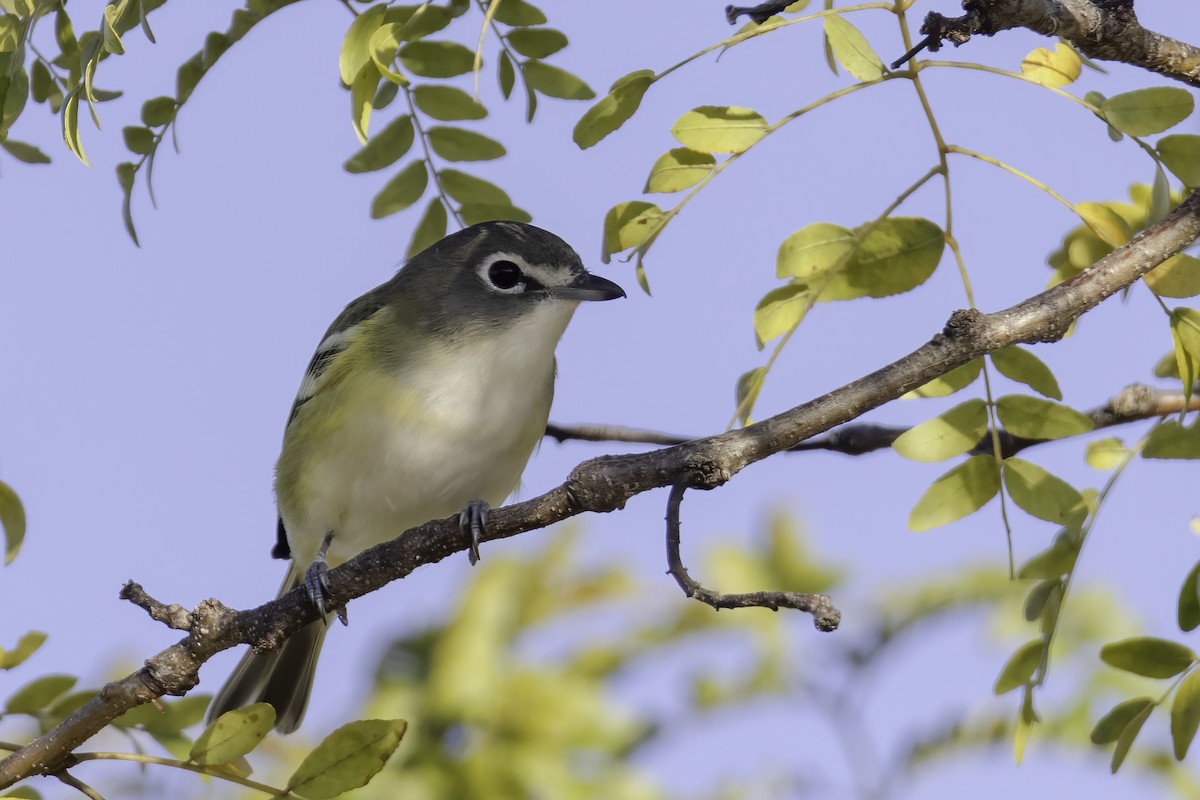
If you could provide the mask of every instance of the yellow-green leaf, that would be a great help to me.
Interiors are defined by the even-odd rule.
[[[981,374],[983,358],[977,358],[903,395],[903,399],[932,398],[946,397],[959,391],[973,383]]]
[[[69,92],[64,99],[61,114],[62,128],[64,140],[70,150],[87,166],[91,166],[83,150],[78,123],[79,85]]]
[[[554,98],[573,100],[588,100],[595,97],[594,91],[580,78],[572,73],[538,60],[531,60],[524,63],[523,72],[527,83],[532,89]]]
[[[1126,243],[1132,237],[1132,232],[1128,223],[1108,205],[1099,203],[1087,202],[1082,202],[1075,205],[1075,210],[1087,227],[1111,247],[1117,247]]]
[[[5,536],[5,565],[12,563],[22,546],[26,530],[26,517],[24,507],[19,497],[11,487],[4,482],[0,480],[0,524],[3,528]]]
[[[514,50],[527,58],[541,59],[549,56],[561,50],[567,46],[568,42],[567,36],[560,31],[550,28],[524,28],[511,31],[505,37]]]
[[[413,88],[413,99],[419,109],[431,118],[443,121],[476,120],[485,118],[488,112],[485,107],[466,92],[456,87],[424,84]]]
[[[692,187],[710,175],[716,164],[716,160],[711,154],[685,148],[674,148],[661,156],[653,165],[644,190],[648,193],[669,193]]]
[[[789,284],[769,291],[760,301],[754,310],[754,326],[759,350],[767,342],[785,333],[799,323],[804,313],[808,296],[806,287],[798,284]]]
[[[474,176],[451,169],[440,170],[441,184],[450,197],[462,204],[501,205],[511,205],[512,201],[507,193],[494,184]]]
[[[1171,711],[1171,733],[1175,758],[1180,761],[1184,759],[1200,725],[1200,672],[1193,671],[1180,684],[1176,691]]]
[[[1193,388],[1200,377],[1200,311],[1181,307],[1171,310],[1170,322],[1178,371],[1183,383],[1185,398],[1190,399]]]
[[[999,472],[993,456],[979,455],[970,458],[938,478],[922,496],[910,514],[908,526],[911,531],[918,532],[929,530],[958,520],[980,509],[998,492],[1000,484]]]
[[[1044,642],[1039,638],[1025,643],[1016,650],[1006,663],[997,679],[993,690],[995,695],[1002,695],[1014,689],[1027,684],[1031,681],[1042,660],[1045,648]]]
[[[1142,457],[1154,459],[1200,459],[1200,422],[1195,422],[1186,428],[1176,421],[1172,420],[1160,423],[1153,428],[1142,450]]]
[[[51,159],[36,146],[23,142],[3,137],[0,141],[0,147],[21,162],[29,164],[40,164],[51,163]]]
[[[1193,97],[1188,91],[1174,87],[1153,87],[1120,94],[1106,100],[1099,108],[1106,121],[1120,132],[1134,136],[1146,136],[1163,132],[1187,118],[1192,112],[1194,105]]]
[[[427,131],[429,142],[435,153],[448,161],[457,162],[494,160],[505,155],[506,151],[502,144],[480,133],[459,128],[440,126],[434,126]]]
[[[679,142],[689,148],[710,153],[740,153],[752,146],[764,136],[768,127],[765,119],[752,109],[730,106],[702,106],[689,111],[679,118],[672,127],[671,132]]]
[[[148,127],[157,127],[166,124],[174,118],[178,104],[173,97],[165,96],[160,96],[146,101],[142,106],[141,113],[141,121]]]
[[[370,137],[366,145],[345,162],[344,169],[351,173],[363,173],[378,170],[391,165],[408,152],[414,142],[415,135],[411,117],[407,115],[403,115],[390,122],[387,126]]]
[[[996,411],[1002,425],[1012,435],[1030,439],[1048,440],[1062,438],[1088,432],[1094,428],[1094,424],[1089,417],[1071,408],[1049,400],[1021,395],[1006,395],[996,400]]]
[[[615,81],[607,94],[583,115],[573,130],[573,140],[582,150],[591,147],[616,130],[636,112],[646,91],[656,78],[655,73],[651,70],[642,69],[630,73]]]
[[[1154,706],[1154,701],[1148,697],[1138,697],[1123,701],[1115,706],[1097,722],[1091,733],[1091,740],[1094,744],[1101,745],[1116,741],[1120,736],[1122,731],[1134,720]]]
[[[339,727],[306,757],[288,781],[287,789],[311,800],[327,800],[352,789],[366,785],[384,766],[400,742],[408,724],[401,720],[362,720]]]
[[[368,62],[361,69],[351,85],[351,113],[354,130],[361,143],[367,144],[369,123],[373,105],[373,101],[380,78],[379,72],[373,62]]]
[[[36,679],[19,688],[9,696],[5,704],[5,714],[35,714],[49,705],[57,698],[71,689],[77,681],[75,677],[64,675],[48,675]]]
[[[767,371],[766,367],[757,367],[741,375],[738,379],[735,386],[735,405],[739,422],[744,425],[748,423],[754,406],[764,384]]]
[[[371,50],[370,45],[371,37],[382,24],[386,10],[386,4],[381,3],[371,7],[354,18],[347,30],[342,43],[339,56],[339,71],[342,82],[348,86],[352,85],[366,63],[371,60]]]
[[[1116,467],[1127,455],[1129,451],[1118,437],[1111,437],[1103,439],[1096,440],[1089,443],[1086,449],[1085,461],[1089,466],[1099,470],[1110,470]]]
[[[46,633],[38,631],[30,631],[20,637],[12,649],[5,651],[0,651],[0,669],[8,670],[17,667],[36,652],[48,637]]]
[[[499,4],[495,12],[494,20],[503,24],[513,26],[532,26],[545,24],[548,20],[541,10],[524,0],[496,0]]]
[[[1010,379],[1024,384],[1041,394],[1056,400],[1062,400],[1061,391],[1052,372],[1037,356],[1025,349],[1018,346],[1012,346],[992,353],[990,357],[994,365],[1001,374]]]
[[[1110,767],[1112,773],[1115,774],[1119,769],[1138,734],[1154,708],[1153,704],[1144,709],[1123,728],[1117,740]]]
[[[860,81],[871,81],[880,79],[884,73],[884,65],[861,32],[841,15],[831,15],[824,18],[824,30],[829,46],[837,60],[848,72]]]
[[[1162,679],[1174,677],[1189,667],[1198,658],[1190,648],[1176,642],[1154,637],[1133,637],[1104,645],[1101,649],[1100,658],[1108,665],[1118,669],[1147,677]]]
[[[1018,458],[1007,458],[1003,465],[1004,482],[1009,494],[1018,507],[1037,518],[1074,528],[1081,525],[1088,511],[1082,495],[1075,489],[1039,466]]]
[[[390,23],[380,26],[371,36],[369,42],[370,59],[382,77],[399,86],[409,86],[409,80],[402,74],[391,68],[396,57],[399,47],[405,39],[405,26],[397,23]]]
[[[428,175],[424,161],[416,160],[406,167],[386,184],[373,200],[371,208],[371,218],[378,219],[408,208],[420,199],[426,188],[428,181]]]
[[[657,205],[642,201],[631,201],[618,204],[611,208],[606,215],[604,223],[604,238],[602,261],[608,264],[612,254],[642,245],[650,236],[656,232],[663,219],[663,212]]]
[[[119,11],[117,5],[106,5],[102,17],[102,26],[104,49],[117,55],[122,55],[125,51],[115,24]]]
[[[1192,134],[1173,134],[1161,138],[1157,144],[1157,150],[1164,164],[1173,173],[1186,185],[1190,187],[1200,186],[1200,136]]]
[[[833,224],[819,222],[810,224],[786,238],[780,246],[777,256],[776,269],[777,277],[784,278],[792,277],[805,281],[810,281],[846,261],[855,248],[856,240],[853,231]]]
[[[1181,586],[1177,606],[1177,619],[1180,629],[1185,632],[1189,632],[1200,626],[1200,561],[1189,572]]]
[[[1030,558],[1018,571],[1018,577],[1022,579],[1058,579],[1072,572],[1079,552],[1078,542],[1073,537],[1060,535],[1056,537],[1050,547]]]
[[[903,457],[920,462],[938,462],[964,453],[972,449],[986,433],[988,425],[987,406],[982,399],[971,399],[950,409],[937,417],[915,426],[901,434],[893,444],[893,448]]]
[[[415,75],[434,78],[450,78],[470,72],[473,68],[475,53],[457,42],[420,40],[406,44],[399,50],[399,57],[404,68]]]
[[[406,254],[406,258],[411,258],[420,252],[438,241],[446,235],[448,219],[447,211],[440,197],[434,197],[430,202],[424,214],[415,229]]]
[[[224,713],[209,725],[195,741],[190,750],[189,759],[198,764],[226,764],[237,760],[253,750],[267,735],[274,725],[276,717],[275,710],[269,703],[261,702]]]
[[[1200,259],[1186,254],[1177,254],[1153,269],[1143,277],[1148,287],[1161,297],[1180,298],[1189,298],[1200,294]]]
[[[1081,72],[1081,62],[1074,49],[1064,43],[1058,42],[1053,52],[1045,48],[1037,48],[1027,55],[1021,63],[1021,73],[1027,78],[1047,87],[1057,87],[1071,83],[1077,79]]]
[[[870,230],[843,268],[833,276],[820,296],[821,301],[849,300],[864,297],[879,298],[907,292],[924,283],[933,273],[940,262],[945,243],[944,234],[938,225],[924,218],[892,217],[881,221]],[[855,229],[856,235],[861,235],[868,225]]]

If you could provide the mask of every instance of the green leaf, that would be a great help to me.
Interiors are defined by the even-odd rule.
[[[673,148],[660,157],[653,166],[644,189],[645,193],[669,193],[692,187],[710,175],[715,167],[716,161],[713,155],[685,148]]]
[[[0,526],[4,528],[5,540],[5,565],[11,564],[17,555],[23,543],[26,530],[26,517],[23,505],[15,491],[6,482],[0,481]]]
[[[945,243],[945,235],[937,224],[923,218],[893,217],[882,220],[868,232],[845,266],[833,276],[820,296],[821,301],[851,300],[863,297],[884,297],[909,291],[924,283],[933,273],[940,262]],[[868,225],[855,229],[856,235],[861,235]]]
[[[119,10],[116,5],[105,5],[102,17],[102,28],[104,49],[113,54],[122,55],[125,51],[119,35],[115,27],[115,23]]]
[[[1163,679],[1174,677],[1189,667],[1198,658],[1190,648],[1172,641],[1153,637],[1133,637],[1104,645],[1101,649],[1100,656],[1105,663],[1117,669],[1147,677]]]
[[[1192,134],[1173,134],[1161,138],[1157,144],[1157,150],[1165,166],[1190,188],[1200,186],[1200,136]]]
[[[758,348],[761,350],[765,343],[786,332],[798,324],[804,313],[809,296],[805,286],[797,284],[789,284],[769,291],[760,301],[755,309],[753,318]]]
[[[508,33],[505,37],[514,50],[527,58],[541,59],[549,56],[561,50],[567,46],[568,42],[566,35],[557,30],[549,28],[539,28],[535,29],[519,29]]]
[[[547,23],[547,18],[541,10],[524,0],[503,0],[496,10],[494,17],[496,21],[509,26],[528,26],[541,25]]]
[[[344,169],[351,173],[363,173],[382,169],[389,166],[406,154],[414,143],[415,135],[411,117],[407,115],[402,115],[391,122],[384,128],[373,135],[361,149],[345,162]]]
[[[470,225],[493,220],[509,220],[521,222],[530,222],[532,218],[530,214],[523,209],[507,204],[479,204],[469,203],[461,206],[459,211],[466,225]]]
[[[1035,517],[1072,528],[1080,526],[1087,515],[1087,507],[1082,495],[1070,485],[1035,464],[1013,457],[1005,460],[1003,468],[1004,482],[1009,494],[1018,507]]]
[[[450,197],[462,204],[499,205],[511,205],[511,199],[503,190],[488,181],[451,169],[446,169],[439,172],[443,188]]]
[[[430,202],[423,216],[415,229],[405,257],[409,259],[441,239],[446,235],[448,219],[446,209],[440,197],[434,197]]]
[[[1010,434],[1028,439],[1049,440],[1062,438],[1089,432],[1095,425],[1089,417],[1067,406],[1039,398],[1017,395],[1006,395],[996,400],[996,411],[1001,423]]]
[[[486,108],[465,91],[451,86],[419,85],[413,91],[413,99],[419,109],[431,118],[442,121],[474,120],[483,119],[488,113]]]
[[[1194,671],[1183,679],[1176,691],[1171,711],[1171,733],[1175,758],[1180,761],[1184,759],[1200,725],[1200,672]]]
[[[17,786],[10,790],[0,797],[7,798],[12,798],[20,800],[42,800],[42,796],[35,788],[28,786]]]
[[[1030,683],[1043,658],[1045,647],[1043,640],[1039,638],[1025,643],[1015,651],[1003,668],[994,685],[994,694],[998,696]]]
[[[609,263],[612,254],[642,245],[657,231],[664,217],[662,210],[655,204],[642,201],[631,201],[616,204],[607,212],[604,223],[604,240],[602,254],[602,263]]]
[[[1037,356],[1018,346],[1012,346],[989,354],[992,362],[999,372],[1010,379],[1026,385],[1041,394],[1056,400],[1062,400],[1062,393],[1052,372]]]
[[[65,97],[61,111],[62,127],[64,140],[69,149],[87,166],[91,166],[83,150],[78,125],[79,86],[75,86]]]
[[[1081,61],[1074,49],[1062,42],[1058,42],[1053,52],[1045,48],[1038,48],[1029,53],[1021,63],[1021,72],[1023,76],[1039,84],[1049,87],[1057,87],[1069,84],[1075,81],[1081,73]]]
[[[911,531],[922,532],[956,521],[980,509],[999,491],[1000,477],[994,458],[989,455],[978,455],[970,458],[938,478],[922,496],[910,514],[908,526]]]
[[[434,126],[427,131],[429,142],[434,152],[445,160],[454,162],[494,160],[505,155],[506,151],[502,144],[482,134],[459,128],[440,126]]]
[[[1192,112],[1194,105],[1193,97],[1188,91],[1173,87],[1155,87],[1123,93],[1108,99],[1100,107],[1101,113],[1106,121],[1120,132],[1133,136],[1147,136],[1165,131],[1187,118]]]
[[[1087,446],[1085,460],[1088,465],[1099,470],[1110,470],[1116,467],[1126,457],[1129,452],[1120,439],[1115,436],[1090,442]]]
[[[498,77],[503,97],[507,99],[510,97],[515,84],[515,70],[512,62],[507,53],[502,51],[499,58]]]
[[[1099,203],[1082,202],[1075,205],[1075,209],[1080,218],[1090,230],[1111,248],[1123,245],[1132,237],[1132,231],[1127,221],[1108,205]]]
[[[691,149],[711,153],[741,153],[765,136],[768,125],[763,117],[751,109],[731,106],[701,106],[686,113],[677,120],[670,131],[680,143]]]
[[[1099,745],[1107,744],[1117,740],[1128,725],[1148,710],[1152,710],[1155,704],[1151,698],[1145,697],[1138,697],[1123,701],[1115,706],[1097,722],[1092,731],[1090,738],[1093,743]]]
[[[36,679],[13,692],[6,701],[5,714],[35,714],[51,704],[55,699],[69,691],[77,683],[77,678],[65,675],[48,675]]]
[[[1061,601],[1061,593],[1062,583],[1061,579],[1055,578],[1040,581],[1032,588],[1026,598],[1023,608],[1023,614],[1026,621],[1032,622],[1040,618],[1047,608],[1055,608]],[[1059,597],[1057,601],[1051,603],[1051,596]],[[1057,614],[1056,608],[1050,613]]]
[[[537,60],[530,60],[523,65],[523,74],[529,87],[550,97],[572,100],[589,100],[595,97],[594,91],[579,77],[569,72]]]
[[[351,86],[366,64],[371,61],[371,51],[370,44],[371,38],[384,22],[384,17],[387,7],[384,2],[371,7],[354,18],[347,30],[342,43],[339,56],[339,71],[342,83]]]
[[[474,52],[463,45],[455,42],[422,40],[404,45],[399,51],[399,57],[402,64],[409,72],[419,76],[435,78],[450,78],[470,72],[473,68],[474,60]]]
[[[224,713],[209,725],[192,745],[188,759],[201,765],[226,764],[235,761],[253,750],[267,735],[273,727],[276,717],[275,710],[269,703],[260,702]]]
[[[1072,537],[1060,535],[1056,537],[1050,547],[1030,558],[1018,571],[1018,577],[1022,579],[1050,579],[1057,580],[1073,571],[1079,551],[1078,541]]]
[[[347,724],[337,729],[306,757],[288,781],[287,789],[311,800],[327,800],[352,789],[366,785],[383,767],[399,744],[407,725],[403,720],[362,720]]]
[[[148,127],[155,127],[166,124],[174,118],[177,107],[175,99],[168,96],[160,96],[146,101],[143,105],[141,111],[141,121]]]
[[[1118,739],[1113,755],[1110,769],[1113,775],[1118,771],[1140,730],[1152,712],[1153,706],[1145,709],[1128,724],[1122,731]]]
[[[451,10],[447,8],[424,3],[420,5],[392,6],[388,8],[384,18],[385,24],[399,24],[402,28],[400,40],[413,41],[441,30],[448,26],[453,18]]]
[[[739,422],[744,425],[749,422],[750,415],[764,384],[767,371],[766,367],[757,367],[742,374],[738,379],[735,386],[735,405]]]
[[[1146,222],[1146,226],[1154,225],[1163,219],[1171,209],[1171,197],[1170,186],[1165,172],[1160,164],[1155,164],[1155,175],[1152,185],[1150,202]]]
[[[884,65],[861,32],[841,15],[831,15],[824,18],[824,30],[829,46],[837,60],[848,72],[860,81],[871,81],[878,80],[884,75]]]
[[[1143,279],[1148,287],[1160,297],[1187,298],[1200,294],[1200,259],[1186,254],[1177,254],[1145,274]]]
[[[852,231],[835,224],[815,222],[790,235],[780,246],[777,256],[776,271],[777,277],[784,278],[792,277],[805,281],[810,281],[826,273],[840,263],[844,262],[855,249],[857,242]]]
[[[1200,561],[1190,570],[1181,587],[1177,605],[1177,618],[1180,629],[1185,632],[1189,632],[1200,626]]]
[[[586,112],[573,129],[573,141],[582,149],[586,149],[596,144],[623,125],[637,110],[646,91],[657,77],[652,70],[641,69],[630,73],[614,82],[608,94]]]
[[[1171,310],[1170,323],[1178,371],[1183,383],[1185,399],[1189,399],[1194,386],[1200,378],[1200,311],[1181,307]]]
[[[198,53],[191,58],[181,64],[177,71],[176,84],[176,100],[181,105],[186,102],[205,73],[206,69],[203,64],[203,53]]]
[[[122,131],[124,142],[127,149],[136,154],[143,155],[150,153],[154,149],[155,139],[153,132],[147,128],[139,126],[125,126]]]
[[[988,425],[987,406],[982,399],[971,399],[932,419],[911,428],[900,435],[893,444],[893,448],[903,457],[920,462],[939,462],[969,451],[976,446],[986,433]]]
[[[7,651],[0,651],[0,669],[8,670],[16,667],[23,663],[38,650],[48,637],[45,633],[38,631],[30,631],[19,638],[15,647]]]
[[[1152,429],[1141,454],[1144,458],[1159,459],[1200,459],[1200,422],[1195,422],[1186,428],[1175,421],[1167,421],[1159,424]]]
[[[937,398],[949,396],[972,384],[980,375],[982,368],[982,358],[977,358],[905,394],[903,399],[932,398]]]
[[[30,92],[35,102],[40,103],[46,102],[53,93],[58,90],[48,69],[41,60],[34,62],[30,70]]]
[[[426,188],[428,181],[428,174],[424,161],[418,160],[411,163],[387,183],[374,199],[371,208],[371,218],[379,219],[408,208],[420,199]]]
[[[392,69],[399,47],[405,40],[405,26],[397,23],[391,23],[380,26],[370,37],[368,48],[371,63],[375,66],[379,74],[386,80],[399,86],[409,86],[409,80],[403,74]]]
[[[51,159],[34,145],[10,139],[0,139],[0,147],[21,162],[29,164],[40,164],[51,163]]]
[[[361,69],[351,85],[351,116],[354,129],[361,143],[365,145],[368,140],[369,121],[373,106],[373,101],[380,78],[378,70],[373,62],[368,62]]]
[[[140,246],[132,215],[132,195],[136,173],[136,166],[131,162],[122,162],[116,166],[116,173],[123,197],[122,202],[122,216],[124,225],[128,234],[136,246]]]

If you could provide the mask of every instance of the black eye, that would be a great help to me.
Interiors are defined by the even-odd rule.
[[[488,277],[492,284],[502,290],[513,289],[522,279],[522,274],[518,266],[510,261],[503,260],[493,263],[488,270]]]

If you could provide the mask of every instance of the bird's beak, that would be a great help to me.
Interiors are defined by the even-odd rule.
[[[553,295],[558,298],[577,301],[603,301],[627,297],[625,292],[618,284],[599,276],[584,272],[572,285],[553,288]]]

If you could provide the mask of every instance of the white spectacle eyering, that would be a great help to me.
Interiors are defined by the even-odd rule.
[[[520,280],[513,286],[505,289],[497,286],[492,282],[489,272],[493,265],[502,261],[509,261],[516,265],[523,277],[531,279],[542,286],[550,289],[567,285],[575,277],[561,267],[542,264],[531,264],[519,255],[508,252],[498,252],[489,256],[481,262],[477,272],[489,290],[502,294],[514,295],[524,293],[528,287],[525,279]]]

